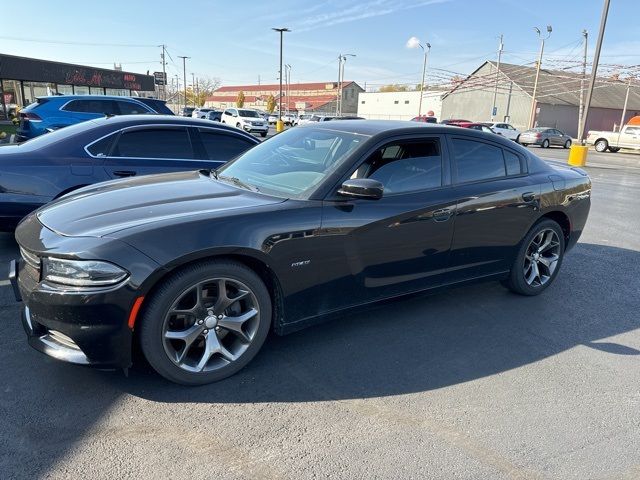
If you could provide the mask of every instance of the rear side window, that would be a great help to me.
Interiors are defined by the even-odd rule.
[[[204,146],[207,157],[210,160],[228,161],[254,146],[253,143],[239,136],[209,131],[200,129],[200,136]]]
[[[514,175],[518,175],[522,173],[522,170],[520,158],[515,154],[507,150],[504,150],[504,155],[506,171],[507,176]]]
[[[142,99],[142,98],[138,100],[146,105],[152,109],[156,112],[160,114],[174,115],[173,111],[172,111],[167,107],[165,102],[155,99]]]
[[[147,109],[141,105],[133,102],[121,101],[117,101],[118,108],[121,115],[125,115],[140,114],[148,113]]]
[[[501,148],[481,142],[456,138],[452,139],[453,153],[455,159],[457,171],[457,183],[463,183],[483,180],[502,177],[506,176],[505,162]]]
[[[117,157],[150,158],[189,159],[193,159],[193,151],[188,132],[185,128],[149,128],[122,132],[113,150],[112,155]]]
[[[66,111],[82,113],[95,113],[107,115],[114,115],[116,114],[114,101],[109,100],[72,100],[63,107],[62,110]]]
[[[97,156],[101,155],[106,156],[110,153],[111,146],[116,135],[110,135],[106,137],[93,143],[86,148],[92,156]]]

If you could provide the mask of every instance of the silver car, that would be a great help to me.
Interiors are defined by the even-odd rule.
[[[533,145],[538,145],[544,148],[547,148],[551,146],[561,146],[566,149],[570,147],[572,142],[572,137],[554,128],[544,127],[538,127],[536,128],[530,129],[520,134],[518,142],[524,146]]]

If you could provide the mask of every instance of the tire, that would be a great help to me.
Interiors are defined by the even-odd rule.
[[[608,150],[612,153],[616,153],[621,149],[618,147],[608,147]]]
[[[516,143],[520,143],[520,135],[517,135],[516,139],[515,140]]]
[[[547,139],[546,139],[542,142],[541,147],[544,148],[549,148],[550,144],[549,140]]]
[[[601,152],[601,153],[606,151],[608,147],[608,141],[604,139],[600,139],[595,142],[594,147],[597,152]]]
[[[266,138],[267,134],[267,132],[261,132],[260,135],[262,138]]]
[[[564,145],[563,148],[566,149],[570,148],[572,143],[571,140],[567,140]]]
[[[272,311],[272,302],[266,286],[255,272],[240,263],[226,260],[210,260],[190,265],[177,271],[160,285],[145,303],[143,316],[140,320],[140,344],[145,357],[154,370],[170,381],[185,385],[201,385],[221,380],[236,373],[252,360],[264,343],[270,330]],[[225,296],[221,298],[218,292],[221,284],[225,286]]]
[[[525,147],[529,146],[528,145],[527,143],[522,143],[521,145]]]
[[[512,291],[520,295],[533,296],[541,293],[552,284],[561,268],[565,247],[564,234],[559,224],[552,220],[545,218],[536,223],[524,237],[511,269],[509,276],[502,284]],[[535,250],[539,258],[543,258],[548,263],[551,258],[558,257],[552,262],[553,268],[547,267],[537,262],[538,276],[534,276],[535,272],[528,268],[534,262],[531,253]],[[535,245],[539,244],[541,233],[543,246],[549,232],[553,232],[552,240],[549,245],[554,245],[557,241],[557,246],[549,247],[540,254]],[[529,281],[533,275],[533,280]]]

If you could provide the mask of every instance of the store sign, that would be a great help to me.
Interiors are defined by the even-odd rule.
[[[167,77],[165,72],[153,72],[154,79],[155,85],[166,85],[167,83]]]

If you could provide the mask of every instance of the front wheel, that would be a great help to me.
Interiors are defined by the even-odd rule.
[[[601,139],[597,141],[594,146],[596,151],[601,153],[606,151],[608,147],[608,143],[606,140],[602,139]]]
[[[171,381],[186,385],[199,385],[218,381],[234,374],[246,365],[258,352],[266,339],[271,323],[271,300],[268,290],[257,274],[243,265],[232,261],[208,260],[186,267],[164,281],[149,299],[141,319],[140,342],[144,355],[151,366],[161,375]]]
[[[571,140],[567,140],[565,143],[563,148],[566,149],[570,148],[572,143]]]
[[[559,271],[562,263],[565,245],[563,232],[557,222],[546,218],[534,225],[524,238],[511,270],[509,277],[504,283],[507,288],[516,293],[530,296],[540,294],[553,282]]]
[[[542,142],[541,147],[544,148],[548,148],[550,145],[550,143],[548,139],[546,139]]]

